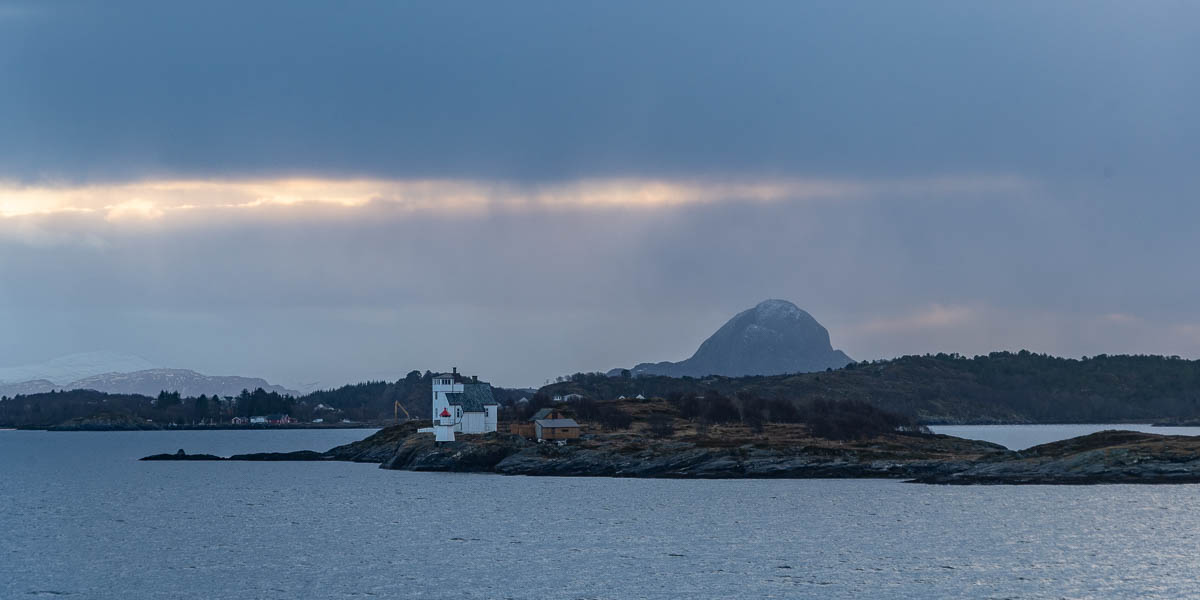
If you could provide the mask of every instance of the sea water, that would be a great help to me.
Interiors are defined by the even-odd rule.
[[[312,598],[1169,598],[1200,597],[1200,486],[926,486],[886,480],[659,480],[509,477],[495,475],[397,472],[351,463],[137,462],[142,455],[178,450],[218,453],[322,449],[363,437],[370,432],[336,430],[90,433],[0,431],[0,598]]]

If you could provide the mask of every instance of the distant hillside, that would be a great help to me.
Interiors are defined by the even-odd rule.
[[[629,370],[635,375],[662,375],[671,377],[720,375],[725,376],[770,375],[790,373],[822,371],[828,368],[839,368],[853,361],[845,353],[832,348],[828,331],[810,315],[790,302],[782,300],[766,300],[734,317],[703,342],[693,356],[681,362],[641,363]],[[622,369],[614,369],[610,374],[618,374]]]
[[[116,394],[132,394],[155,396],[161,391],[178,392],[184,396],[214,395],[236,396],[243,390],[263,389],[268,392],[290,395],[299,395],[296,391],[272,384],[261,378],[233,376],[210,376],[190,370],[161,368],[138,356],[111,352],[88,352],[63,356],[40,363],[10,367],[0,367],[0,396],[15,396],[66,390],[87,389]]]
[[[161,391],[179,392],[183,397],[203,395],[237,396],[242,390],[260,389],[287,395],[298,395],[296,391],[268,383],[265,379],[239,376],[212,376],[185,369],[151,369],[129,373],[109,373],[81,379],[70,384],[66,389],[90,389],[112,393],[154,395]]]
[[[12,396],[48,392],[52,390],[93,390],[116,394],[134,394],[154,396],[163,391],[178,392],[182,395],[192,397],[202,395],[236,396],[243,390],[261,389],[287,395],[297,395],[295,391],[268,383],[265,379],[234,376],[211,376],[184,369],[148,369],[131,372],[110,372],[91,376],[65,383],[57,383],[45,379],[5,384],[0,384],[0,396]]]
[[[1022,351],[1018,353],[1001,352],[970,358],[948,355],[907,356],[893,360],[854,364],[829,372],[772,376],[684,378],[653,376],[630,378],[578,373],[568,381],[543,387],[538,393],[541,397],[577,393],[596,400],[641,395],[666,397],[685,395],[703,396],[714,391],[724,395],[786,400],[800,405],[817,400],[862,401],[888,411],[917,418],[924,423],[1064,423],[1195,419],[1200,416],[1200,362],[1157,356],[1099,356],[1082,360],[1055,357]]]
[[[123,372],[131,372],[152,369],[159,366],[137,356],[112,352],[88,352],[61,356],[41,363],[16,366],[0,367],[0,386],[45,380],[53,385],[62,386],[81,379],[106,373]]]

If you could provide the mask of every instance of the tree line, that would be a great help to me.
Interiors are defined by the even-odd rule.
[[[75,419],[106,415],[129,417],[148,420],[160,424],[229,423],[233,418],[285,414],[295,419],[307,422],[318,418],[326,421],[389,422],[398,411],[402,419],[404,414],[395,408],[396,401],[415,419],[429,419],[431,410],[432,372],[413,370],[400,380],[358,383],[296,396],[260,389],[244,390],[237,396],[208,396],[183,397],[176,391],[164,391],[153,397],[131,394],[111,394],[89,390],[60,391],[0,398],[0,427],[50,427]],[[521,390],[493,389],[493,393],[502,404],[510,403],[522,394]]]
[[[949,423],[1055,423],[1182,419],[1194,419],[1200,416],[1200,362],[1172,356],[1102,355],[1072,359],[1021,351],[967,357],[954,354],[933,354],[851,364],[839,370],[769,376],[682,378],[655,376],[628,377],[591,373],[577,373],[539,390],[550,396],[576,393],[595,400],[641,395],[667,398],[690,395],[709,397],[717,393],[729,398],[752,397],[754,402],[785,401],[799,410],[817,401],[850,402],[867,405],[928,424]],[[787,411],[784,404],[775,403],[772,410]]]

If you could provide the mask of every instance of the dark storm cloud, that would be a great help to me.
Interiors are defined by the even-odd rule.
[[[636,174],[855,173],[1044,173],[1085,178],[1112,174],[1150,179],[1188,167],[1200,148],[1193,110],[1198,101],[1199,6],[1190,2],[1087,3],[519,2],[170,2],[8,3],[0,20],[0,178],[27,180],[105,180],[153,177],[303,174],[496,179],[547,179]]]

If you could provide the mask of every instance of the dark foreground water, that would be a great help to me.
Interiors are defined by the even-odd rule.
[[[542,478],[382,471],[373,466],[338,463],[145,463],[134,460],[144,454],[180,449],[221,453],[269,450],[321,449],[365,435],[344,431],[68,433],[0,431],[0,598],[340,598],[1200,598],[1200,486],[938,487],[868,480],[696,481]]]

